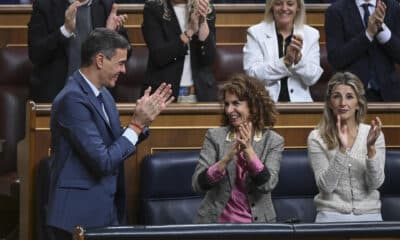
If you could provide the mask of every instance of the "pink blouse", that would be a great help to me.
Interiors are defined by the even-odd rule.
[[[248,162],[246,160],[242,151],[241,153],[237,155],[236,176],[235,183],[232,190],[230,198],[227,203],[224,210],[221,215],[218,221],[220,223],[251,223],[252,219],[250,207],[248,201],[246,183],[246,178],[248,173],[254,176],[261,172],[264,167],[261,161],[257,157]],[[217,167],[217,162],[208,169],[207,174],[207,178],[211,183],[215,183],[221,180],[226,174],[226,170],[219,171]]]

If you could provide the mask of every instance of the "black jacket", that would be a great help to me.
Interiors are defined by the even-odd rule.
[[[168,1],[167,8],[167,14],[165,14],[163,6],[160,0],[154,0],[145,2],[144,11],[144,17],[142,27],[143,36],[149,50],[149,58],[146,71],[144,85],[142,91],[151,85],[153,92],[162,82],[171,83],[174,95],[177,100],[185,56],[188,50],[186,45],[184,45],[180,38],[182,32],[171,4]],[[208,14],[207,19],[210,33],[206,40],[203,42],[198,39],[197,35],[193,35],[190,45],[192,76],[198,101],[217,101],[217,88],[215,78],[211,69],[216,55],[215,32],[215,11],[213,7],[211,12]]]

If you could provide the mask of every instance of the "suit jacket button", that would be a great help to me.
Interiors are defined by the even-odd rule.
[[[257,215],[256,217],[255,215],[254,220],[257,221],[258,219]]]
[[[295,91],[292,89],[290,89],[290,93],[293,93]]]

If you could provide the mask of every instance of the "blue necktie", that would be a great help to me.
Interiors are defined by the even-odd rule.
[[[379,86],[376,79],[376,76],[374,60],[372,56],[370,56],[369,59],[369,75],[368,84],[367,88],[370,88],[375,90],[379,90]],[[365,30],[368,26],[368,21],[370,14],[369,10],[369,6],[373,6],[372,5],[368,3],[365,3],[361,5],[363,7],[364,11],[363,22],[364,20]],[[372,54],[373,51],[372,48],[370,52],[369,50],[369,54]]]
[[[109,123],[109,118],[105,109],[104,103],[101,91],[97,97],[96,97],[102,111],[107,122]]]
[[[96,98],[97,98],[98,103],[99,103],[101,108],[103,108],[103,103],[104,105],[103,99],[101,91]]]
[[[369,8],[369,6],[372,4],[366,3],[365,3],[360,6],[362,6],[364,10],[364,14],[363,19],[365,28],[369,27],[368,26],[368,20],[370,15]]]

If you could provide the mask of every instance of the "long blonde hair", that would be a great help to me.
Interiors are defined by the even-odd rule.
[[[336,118],[330,106],[330,101],[332,92],[335,87],[339,85],[346,85],[351,87],[354,91],[358,101],[359,108],[356,112],[355,119],[357,124],[360,124],[364,119],[366,115],[367,111],[367,104],[365,96],[365,92],[363,84],[357,76],[349,72],[338,72],[332,76],[328,83],[324,106],[323,115],[317,127],[320,133],[323,140],[329,149],[333,149],[339,145],[339,139],[337,133]]]

